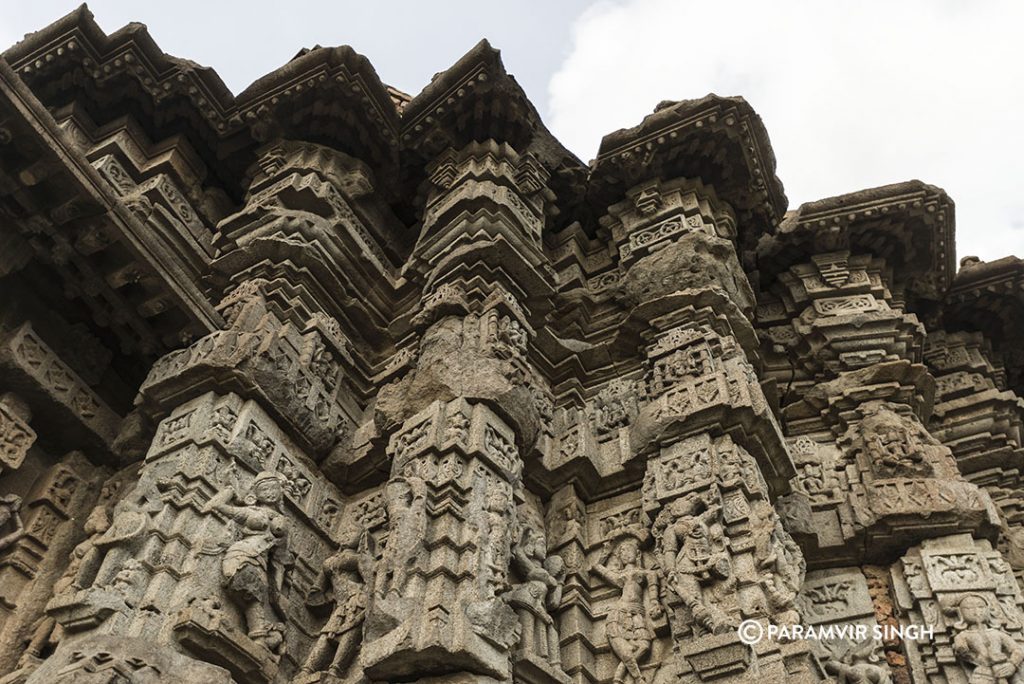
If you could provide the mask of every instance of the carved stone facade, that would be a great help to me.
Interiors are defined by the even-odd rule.
[[[788,208],[765,128],[744,99],[716,97],[662,104],[636,127],[606,135],[596,160],[587,167],[555,141],[492,47],[483,41],[413,98],[383,84],[365,59],[346,47],[309,49],[235,97],[211,70],[162,53],[140,24],[106,36],[83,7],[11,48],[0,58],[0,683],[385,683],[654,684],[712,682],[1019,682],[1024,674],[1024,261],[966,259],[956,271],[953,203],[942,190],[914,180]],[[742,623],[760,630],[860,626],[859,637],[743,639]]]

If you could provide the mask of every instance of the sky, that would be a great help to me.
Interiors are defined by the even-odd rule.
[[[501,51],[506,68],[523,86],[553,133],[584,161],[594,158],[603,134],[636,124],[662,100],[697,98],[709,93],[744,96],[765,121],[791,208],[816,199],[913,178],[943,187],[956,202],[958,255],[992,260],[1011,253],[1024,257],[1024,53],[1019,35],[1024,24],[1024,3],[1014,0],[860,0],[856,2],[813,0],[733,0],[726,2],[683,0],[456,0],[432,3],[407,1],[161,2],[112,0],[89,3],[99,25],[109,33],[130,21],[143,21],[164,51],[213,67],[236,94],[260,76],[287,62],[302,46],[348,44],[369,58],[384,81],[413,95],[484,36]],[[71,1],[10,2],[0,19],[0,44],[9,45],[76,7]]]

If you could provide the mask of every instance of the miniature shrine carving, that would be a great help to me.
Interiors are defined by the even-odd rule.
[[[141,23],[106,35],[84,5],[6,50],[0,58],[0,684],[95,682],[198,684],[596,684],[1024,682],[1024,260],[956,260],[954,201],[939,188],[915,180],[789,206],[764,124],[745,99],[717,95],[660,104],[636,126],[607,134],[589,165],[556,141],[496,50],[483,40],[413,97],[387,84],[350,46],[310,48],[235,95],[211,69],[163,52]],[[740,628],[857,627],[858,638],[745,639]],[[875,628],[906,628],[903,636],[875,636]]]

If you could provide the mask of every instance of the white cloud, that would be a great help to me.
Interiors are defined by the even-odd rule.
[[[946,189],[957,204],[958,255],[977,254],[988,261],[1011,253],[1024,257],[1024,59],[1020,31],[1024,23],[1024,3],[1013,1],[902,0],[898,2],[805,2],[794,0],[712,2],[687,0],[631,0],[621,3],[601,3],[590,8],[575,22],[572,51],[549,83],[551,130],[584,160],[594,157],[602,135],[635,124],[661,100],[695,98],[710,93],[744,96],[764,119],[778,160],[778,171],[793,207],[807,201],[915,177]]]

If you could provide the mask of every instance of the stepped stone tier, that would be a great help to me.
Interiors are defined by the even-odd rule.
[[[382,83],[368,61],[348,47],[308,49],[235,96],[209,68],[163,53],[141,24],[105,35],[84,6],[5,51],[0,62],[0,682],[7,684],[669,683],[726,682],[1023,682],[1024,674],[1024,260],[955,260],[953,201],[940,189],[915,180],[811,202],[789,211],[763,122],[742,98],[714,96],[661,104],[637,126],[605,136],[596,159],[585,165],[554,139],[494,48],[482,41],[413,98]],[[863,626],[863,638],[810,638],[793,627]],[[739,624],[790,630],[789,638],[744,639]]]

